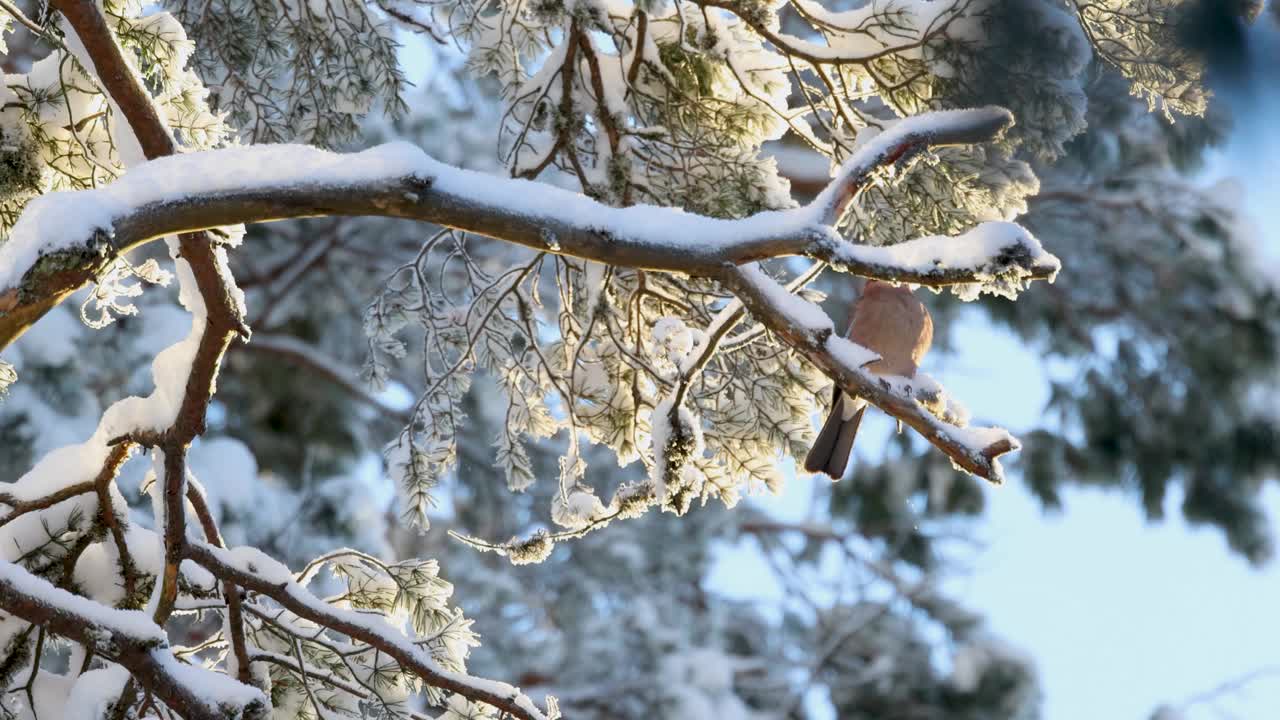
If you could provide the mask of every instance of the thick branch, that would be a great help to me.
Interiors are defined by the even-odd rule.
[[[96,277],[103,264],[85,259],[126,251],[157,237],[232,224],[324,215],[378,215],[428,221],[547,251],[621,266],[714,277],[725,263],[740,264],[777,256],[810,255],[856,274],[933,286],[982,281],[984,274],[962,266],[943,272],[898,258],[895,250],[853,245],[839,236],[831,226],[877,169],[898,162],[927,147],[992,138],[1012,121],[1006,110],[988,108],[922,115],[903,120],[855,152],[839,174],[812,204],[794,210],[767,212],[739,220],[721,220],[648,205],[614,209],[573,192],[517,179],[503,179],[450,167],[431,159],[415,147],[398,142],[353,155],[337,155],[299,146],[259,146],[180,155],[148,163],[106,188],[33,200],[0,253],[0,350],[53,305],[50,294],[65,293]],[[1004,256],[1027,278],[1052,279],[1059,264],[1028,235],[1023,234],[1024,251]],[[45,279],[57,270],[57,284]]]
[[[231,290],[234,286],[207,234],[183,232],[207,228],[182,228],[152,237],[182,232],[178,240],[180,256],[187,262],[204,305],[204,326],[186,383],[176,419],[165,432],[160,446],[164,450],[165,540],[165,565],[154,619],[162,624],[172,611],[177,597],[178,568],[185,531],[184,493],[187,446],[204,431],[207,411],[221,359],[234,336],[246,333],[238,304]],[[105,90],[120,110],[148,160],[174,155],[178,147],[138,75],[128,63],[96,0],[54,0],[54,6],[63,14],[83,45]],[[108,256],[112,253],[92,244],[105,238],[106,227],[91,233],[89,256]],[[66,293],[70,282],[68,278],[60,281],[55,293]],[[0,314],[10,301],[8,293],[0,293]],[[15,226],[11,242],[25,235]],[[40,298],[38,305],[48,304],[48,298]],[[20,287],[18,314],[22,315]],[[26,327],[14,328],[19,334]]]
[[[181,664],[168,649],[165,633],[140,612],[112,609],[59,588],[13,564],[0,562],[0,604],[6,612],[72,640],[128,669],[133,678],[187,720],[228,720],[236,718],[265,717],[266,699],[260,692],[215,672]],[[218,691],[210,694],[211,685]]]
[[[286,569],[257,552],[243,560],[233,551],[222,550],[203,543],[188,542],[187,557],[204,567],[218,578],[270,598],[294,614],[376,648],[430,685],[459,694],[473,701],[482,702],[522,720],[545,720],[543,713],[513,686],[451,672],[440,667],[428,654],[381,619],[328,605],[297,583]]]

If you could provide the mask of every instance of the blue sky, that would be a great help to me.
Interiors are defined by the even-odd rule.
[[[1118,719],[1144,720],[1161,703],[1176,704],[1231,679],[1280,662],[1280,574],[1274,564],[1258,571],[1230,552],[1217,530],[1188,527],[1179,517],[1177,492],[1168,497],[1166,522],[1147,524],[1136,499],[1118,492],[1080,489],[1066,492],[1063,512],[1046,514],[1017,481],[987,491],[988,511],[980,533],[987,549],[976,557],[972,574],[951,583],[960,598],[987,614],[991,629],[1029,652],[1036,660],[1045,692],[1045,720]],[[984,369],[962,360],[944,376],[951,391],[968,402],[977,417],[999,418],[1014,427],[1031,425],[1044,401],[1040,361],[1008,335],[988,328],[981,344],[1002,361],[998,368]],[[1223,704],[1239,720],[1272,720],[1280,715],[1280,673],[1252,684]],[[1266,496],[1270,516],[1280,522],[1280,492],[1273,486]],[[1222,718],[1210,706],[1188,709],[1188,718]],[[996,383],[1015,390],[993,398],[990,388]]]

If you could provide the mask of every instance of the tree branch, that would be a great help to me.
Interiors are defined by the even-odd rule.
[[[367,644],[396,661],[402,668],[416,675],[429,685],[451,691],[474,701],[482,702],[522,720],[545,720],[543,713],[517,689],[507,684],[468,676],[443,669],[419,647],[381,619],[328,605],[295,581],[287,569],[256,551],[242,560],[234,551],[222,550],[203,543],[188,542],[186,556],[207,569],[218,578],[270,598],[295,615]]]
[[[105,90],[119,107],[148,159],[174,154],[176,148],[174,140],[163,122],[137,74],[126,61],[121,48],[110,29],[105,16],[95,0],[53,0],[52,4],[67,20],[83,45]]]
[[[253,683],[246,641],[241,599],[238,588],[231,582],[225,580],[222,584],[222,591],[227,607],[227,620],[229,640],[237,667],[236,677],[240,682],[249,685]],[[187,483],[187,499],[200,523],[207,542],[216,547],[225,547],[221,534],[203,493],[196,483]]]
[[[830,320],[818,307],[791,294],[757,268],[730,266],[721,273],[721,281],[732,290],[756,319],[783,341],[832,378],[846,392],[864,398],[891,416],[907,424],[949,457],[957,467],[994,483],[1003,482],[1003,472],[997,457],[1020,448],[1018,441],[1004,429],[962,427],[946,422],[920,402],[921,393],[865,370],[863,366],[879,358],[874,353],[834,334]],[[936,394],[936,388],[924,388],[925,394]]]
[[[32,500],[21,500],[8,493],[0,493],[0,504],[6,505],[11,508],[10,512],[0,519],[0,528],[30,512],[46,509],[66,500],[84,494],[94,492],[96,483],[93,479],[60,488],[56,491]]]
[[[951,246],[974,262],[944,269],[920,263],[919,246],[876,248],[852,244],[831,227],[876,170],[902,161],[929,147],[991,139],[1013,121],[1006,110],[985,108],[920,115],[904,119],[855,152],[835,179],[811,205],[732,221],[700,216],[670,208],[606,206],[577,193],[519,179],[503,179],[451,167],[431,159],[416,148],[399,142],[348,156],[294,146],[258,146],[179,155],[146,164],[106,188],[35,200],[29,205],[0,254],[0,350],[7,346],[57,301],[100,273],[106,258],[162,236],[240,223],[326,215],[375,215],[423,220],[547,251],[613,265],[714,277],[725,263],[741,264],[773,257],[805,254],[859,275],[938,287],[988,280],[985,266],[995,262],[1024,279],[1053,279],[1059,263],[1025,231],[1007,233],[1018,250],[980,259],[963,241],[934,239],[927,246],[935,250]],[[203,244],[183,242],[184,255]]]
[[[133,447],[131,442],[125,441],[112,447],[102,470],[94,482],[95,488],[98,498],[101,521],[108,529],[117,550],[127,603],[131,608],[137,600],[138,571],[126,541],[125,528],[127,524],[127,516],[123,518],[117,516],[114,501],[110,492],[110,488],[121,467],[131,454]]]
[[[186,228],[155,236],[179,233],[179,256],[186,261],[204,305],[203,326],[175,420],[158,444],[164,452],[165,542],[165,565],[154,619],[162,624],[172,611],[177,597],[178,564],[185,535],[185,483],[187,446],[205,430],[206,413],[220,362],[235,335],[247,335],[230,278],[214,244],[205,233],[183,232],[208,228]],[[118,107],[148,160],[174,155],[178,147],[136,72],[129,65],[96,0],[54,0],[54,6],[62,13],[82,43],[105,90]],[[100,248],[90,254],[108,258],[112,253]],[[57,285],[56,293],[67,292],[68,285],[61,281]],[[5,312],[6,296],[0,293],[0,312]],[[94,240],[104,234],[93,232]]]
[[[186,720],[229,720],[237,718],[264,718],[267,707],[266,698],[256,689],[241,684],[219,673],[180,663],[169,649],[164,631],[140,612],[113,609],[61,589],[11,563],[0,563],[0,604],[9,613],[83,645],[89,650],[109,658],[131,672],[133,678]],[[216,685],[216,701],[208,690]]]

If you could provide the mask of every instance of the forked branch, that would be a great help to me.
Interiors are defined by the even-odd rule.
[[[1027,231],[1008,223],[997,246],[968,237],[924,239],[884,248],[855,244],[841,237],[832,227],[875,172],[937,146],[991,139],[1013,122],[1007,111],[997,107],[927,114],[904,119],[855,152],[829,186],[811,204],[790,210],[767,212],[739,220],[724,220],[651,206],[610,207],[578,194],[540,183],[489,176],[441,164],[408,144],[392,144],[348,156],[295,146],[258,146],[180,155],[149,163],[103,189],[32,201],[0,254],[0,350],[9,344],[54,304],[102,271],[105,258],[163,236],[243,223],[328,215],[401,217],[457,228],[537,249],[612,265],[714,277],[726,263],[737,265],[774,257],[805,255],[862,276],[938,287],[988,281],[996,274],[1024,280],[1053,279],[1060,265]],[[79,217],[79,231],[52,237],[43,230],[51,217]],[[58,223],[64,232],[75,224]]]

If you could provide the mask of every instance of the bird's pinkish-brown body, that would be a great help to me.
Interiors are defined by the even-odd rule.
[[[932,320],[926,308],[907,287],[870,281],[854,306],[848,336],[852,341],[877,353],[882,358],[868,365],[868,370],[879,375],[913,377],[921,360],[931,345],[933,333]],[[824,473],[835,479],[843,478],[866,404],[865,400],[847,396],[837,387],[834,391],[832,408],[804,463],[805,470],[812,473]]]

